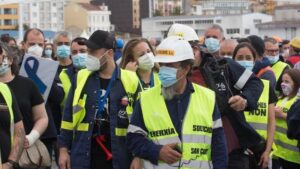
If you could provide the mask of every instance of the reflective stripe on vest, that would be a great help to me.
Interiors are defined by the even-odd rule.
[[[73,116],[72,121],[73,119],[72,125],[73,129],[77,130],[81,129],[83,131],[88,131],[88,127],[89,127],[88,123],[82,123],[82,122],[85,117],[86,113],[85,106],[86,102],[87,94],[84,94],[82,98],[80,98],[82,91],[89,76],[92,72],[87,70],[88,69],[83,69],[78,72],[77,77],[76,88],[74,93],[73,104],[72,102],[73,108]],[[120,69],[121,76],[121,80],[124,88],[127,95],[129,104],[126,108],[126,112],[129,118],[132,113],[133,109],[134,99],[135,93],[138,87],[138,78],[134,72],[129,71]],[[118,131],[123,130],[122,132],[114,133],[119,135],[124,133],[126,134],[125,128],[119,129],[120,130]]]
[[[264,87],[260,97],[257,104],[258,104],[258,109],[251,111],[245,111],[244,114],[247,122],[265,139],[267,139],[267,133],[268,115],[269,96],[269,87],[270,89],[269,81],[267,80],[263,80],[262,78],[263,85]]]
[[[277,149],[273,154],[285,160],[296,163],[300,164],[300,155],[299,150],[297,146],[298,141],[294,139],[289,139],[286,134],[287,132],[287,125],[286,120],[276,118],[276,129],[274,139],[275,144],[276,142]],[[281,99],[277,102],[276,106],[278,106],[282,108],[284,113],[288,113],[287,112],[295,101],[296,101],[297,97],[296,96],[288,100],[286,99],[288,98]]]
[[[289,68],[289,65],[281,61],[279,61],[273,65],[272,68],[274,72],[276,80],[277,82],[280,76],[283,72],[284,70],[288,65]]]
[[[157,86],[141,93],[141,107],[145,126],[148,131],[147,135],[150,140],[159,145],[164,145],[177,142],[181,146],[182,154],[180,165],[178,162],[177,169],[179,164],[181,168],[185,168],[189,166],[197,166],[194,168],[211,168],[210,162],[211,160],[211,143],[212,131],[214,126],[219,126],[220,121],[213,122],[212,116],[215,104],[215,95],[213,91],[197,85],[193,83],[194,91],[191,95],[189,104],[182,126],[182,145],[178,134],[174,127],[165,103],[165,101],[161,93],[161,86]],[[173,167],[166,164],[160,162],[158,166],[152,165],[152,163],[150,168],[165,168],[166,166]],[[150,167],[144,164],[144,168],[148,169]],[[143,163],[147,165],[147,162]]]
[[[242,90],[246,83],[253,73],[253,72],[247,69],[245,69],[243,73],[238,80],[234,86],[237,90]]]
[[[64,105],[68,96],[69,91],[71,86],[71,82],[67,73],[67,69],[63,69],[59,75],[60,80],[62,83],[62,85],[64,93],[64,97],[62,103],[61,101],[61,106],[65,106]]]
[[[5,101],[5,102],[7,105],[10,115],[10,124],[11,140],[11,144],[13,140],[14,130],[14,116],[12,106],[12,96],[11,92],[9,88],[6,84],[0,82],[0,91]]]

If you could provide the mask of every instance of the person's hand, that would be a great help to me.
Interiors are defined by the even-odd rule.
[[[131,163],[130,168],[131,169],[142,169],[141,159],[138,157],[134,157],[134,158]]]
[[[260,166],[261,166],[262,169],[264,169],[268,167],[269,157],[270,152],[269,154],[269,152],[265,151],[261,156],[260,160],[258,164]]]
[[[242,111],[246,108],[247,104],[247,100],[242,97],[238,95],[237,95],[230,97],[228,103],[232,109],[234,109],[236,111]]]
[[[176,162],[180,159],[182,155],[178,152],[175,150],[174,149],[177,145],[177,143],[172,143],[170,144],[164,145],[161,149],[159,153],[159,159],[162,161],[166,162],[168,164],[172,164]]]
[[[138,67],[137,62],[128,62],[125,68],[127,70],[134,71],[135,73]]]
[[[29,147],[29,142],[27,138],[25,136],[24,143],[24,149],[28,149]]]
[[[275,117],[278,118],[283,118],[284,116],[284,115],[283,111],[281,107],[275,106],[274,111],[275,109]]]
[[[13,169],[13,168],[12,164],[11,164],[7,162],[3,164],[2,165],[2,169]],[[0,166],[0,168],[1,168],[1,167]]]
[[[71,169],[70,158],[68,151],[66,148],[61,148],[59,154],[59,165],[60,169]]]

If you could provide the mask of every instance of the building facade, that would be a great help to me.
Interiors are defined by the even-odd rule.
[[[97,5],[93,5],[89,3],[83,3],[69,2],[65,8],[65,28],[66,30],[71,32],[74,36],[79,36],[85,33],[89,36],[95,31],[97,30],[112,31],[112,27],[110,21],[111,10],[110,12],[107,6],[103,4],[99,6]],[[77,14],[75,20],[74,18],[74,14]]]
[[[141,19],[149,17],[149,1],[147,0],[96,0],[92,0],[91,3],[95,5],[99,5],[106,4],[111,12],[111,15],[110,20],[112,25],[113,23],[115,32],[122,34],[126,34],[141,35]]]
[[[219,15],[238,14],[250,13],[249,4],[249,0],[198,0],[196,5],[193,5],[192,12],[193,15]]]
[[[13,30],[17,29],[18,25],[19,14],[18,13],[18,4],[7,4],[5,5],[0,5],[0,30]]]
[[[24,24],[28,25],[31,28],[39,28],[43,30],[59,31],[64,30],[64,5],[66,4],[67,0],[44,0],[36,1],[30,0],[32,1],[24,1],[23,6],[23,18]]]
[[[142,36],[146,38],[154,37],[157,38],[164,38],[170,26],[175,23],[185,24],[194,28],[199,36],[204,35],[205,30],[213,24],[217,24],[221,25],[224,31],[224,35],[226,38],[230,38],[239,34],[242,38],[251,35],[258,35],[258,30],[255,26],[256,24],[268,22],[272,21],[272,16],[264,14],[258,13],[248,13],[250,14],[234,15],[219,15],[211,16],[213,15],[205,16],[188,16],[166,17],[156,17],[144,19],[142,21]]]
[[[264,37],[271,37],[275,35],[280,37],[284,39],[291,39],[295,37],[300,37],[300,3],[298,4],[291,4],[279,6],[275,7],[274,12],[274,21],[270,22],[259,24],[256,26],[259,30],[259,34]]]

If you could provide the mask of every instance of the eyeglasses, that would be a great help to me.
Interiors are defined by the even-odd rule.
[[[279,51],[279,49],[266,49],[266,52],[269,53],[278,53]]]

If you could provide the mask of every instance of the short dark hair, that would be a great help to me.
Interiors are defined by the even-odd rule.
[[[83,37],[76,37],[76,38],[72,40],[71,44],[72,46],[72,43],[76,42],[77,43],[82,46],[86,45],[86,43],[87,39]]]
[[[26,43],[28,38],[28,34],[33,31],[36,31],[42,34],[45,40],[45,37],[43,31],[37,28],[32,28],[28,29],[25,33],[23,38],[23,42]]]
[[[282,43],[282,45],[285,45],[290,43],[290,41],[288,40],[283,40]]]
[[[252,46],[255,50],[257,54],[257,57],[262,57],[264,53],[265,49],[265,45],[263,39],[256,35],[251,35],[247,37],[249,39]]]
[[[264,43],[268,42],[274,44],[274,45],[279,43],[273,38],[266,38],[265,40],[264,38]]]
[[[256,58],[256,53],[255,49],[250,45],[252,44],[245,42],[241,42],[243,43],[239,43],[234,50],[233,54],[233,58],[234,60],[239,49],[247,47],[245,48],[248,48],[250,50],[255,60]]]

